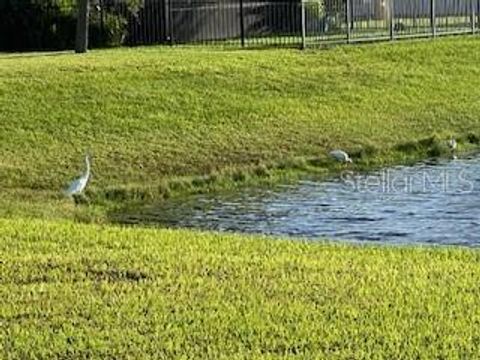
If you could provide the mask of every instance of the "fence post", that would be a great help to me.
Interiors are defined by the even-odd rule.
[[[163,13],[165,37],[165,41],[166,43],[171,44],[170,22],[170,11],[169,0],[163,0]]]
[[[302,50],[306,48],[306,16],[305,1],[307,0],[301,0],[301,38],[302,43],[301,44],[301,48]]]
[[[175,43],[174,32],[174,24],[172,12],[172,1],[170,0],[166,0],[168,3],[168,20],[170,44],[172,47]]]
[[[88,46],[88,36],[89,0],[79,0],[77,7],[77,23],[76,28],[75,53],[83,53],[87,52]]]
[[[351,41],[351,25],[352,21],[351,4],[351,0],[346,0],[346,5],[345,9],[346,13],[347,33],[346,35],[347,37],[347,43],[350,43]]]
[[[244,2],[243,0],[239,0],[240,12],[240,27],[241,45],[243,47],[245,47],[245,32],[244,13]]]
[[[436,13],[435,4],[436,6],[435,0],[431,0],[430,2],[431,8],[431,12],[430,17],[432,36],[435,37],[436,37]]]
[[[476,20],[476,4],[475,0],[471,0],[471,19],[472,33],[475,34],[476,32],[476,25],[477,27]]]
[[[480,24],[480,0],[477,0],[476,11],[476,16],[477,24]]]
[[[395,22],[394,5],[394,1],[396,0],[389,0],[389,4],[390,22],[390,39],[391,41],[395,40]]]
[[[477,0],[476,9],[475,16],[476,14],[476,24],[479,25],[480,25],[480,0]]]

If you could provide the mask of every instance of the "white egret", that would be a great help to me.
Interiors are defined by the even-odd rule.
[[[66,195],[74,197],[73,196],[82,194],[86,187],[88,183],[90,176],[90,158],[88,154],[85,157],[85,159],[86,169],[83,175],[77,179],[74,180],[70,185],[66,191]]]
[[[452,137],[447,143],[448,146],[451,151],[452,155],[452,159],[455,160],[457,159],[457,157],[455,153],[457,148],[457,141]]]
[[[448,147],[453,151],[457,149],[457,141],[453,138],[451,138],[448,142]]]
[[[342,150],[334,150],[329,153],[329,154],[331,157],[340,162],[348,163],[352,163],[353,162],[349,155],[344,151]]]

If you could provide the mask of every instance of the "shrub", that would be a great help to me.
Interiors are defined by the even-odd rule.
[[[129,26],[129,22],[137,18],[140,11],[144,8],[145,4],[144,0],[126,0],[120,2],[116,0],[101,0],[98,4],[92,8],[90,15],[90,38],[92,47],[106,47],[119,46],[125,44],[128,34]]]
[[[62,50],[74,48],[76,25],[76,3],[72,0],[68,0],[61,3],[56,0],[50,0],[44,1],[40,4],[32,0],[0,0],[0,51],[52,50]],[[143,5],[143,0],[132,0],[125,2],[104,2],[97,4],[92,4],[90,15],[89,39],[91,47],[105,47],[122,45],[127,37],[128,24],[127,19],[135,15]]]
[[[127,27],[128,23],[125,17],[119,14],[114,14],[107,12],[96,11],[91,13],[90,20],[89,34],[90,40],[90,46],[95,47],[111,47],[123,45],[127,34]]]
[[[75,19],[69,12],[70,8],[67,10],[52,2],[45,2],[41,4],[36,3],[29,0],[7,1],[0,2],[0,50],[5,51],[39,50],[43,49],[50,50],[59,50],[73,46],[75,31]]]
[[[332,33],[341,31],[341,25],[344,20],[345,8],[336,6],[338,3],[327,2],[324,0],[307,1],[307,20],[308,18],[307,27],[311,31],[320,31],[325,33],[329,32]]]

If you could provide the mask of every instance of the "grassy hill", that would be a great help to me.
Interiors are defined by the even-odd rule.
[[[319,52],[289,50],[233,51],[199,48],[143,48],[94,51],[82,57],[69,54],[0,55],[0,359],[33,358],[46,359],[123,358],[346,358],[477,358],[480,352],[478,335],[480,262],[478,250],[446,248],[368,247],[162,229],[123,228],[106,224],[83,224],[77,220],[102,222],[108,209],[133,199],[147,200],[190,191],[201,191],[259,181],[277,181],[277,177],[305,172],[323,174],[340,169],[326,157],[333,148],[347,149],[354,157],[356,170],[444,154],[449,136],[458,138],[461,152],[478,145],[480,137],[480,38],[469,37],[438,40],[335,48]],[[60,193],[70,179],[81,171],[86,150],[93,154],[93,179],[88,193],[90,204],[77,207]]]
[[[480,39],[471,37],[428,41],[335,48],[327,51],[266,50],[254,51],[229,51],[221,49],[187,48],[143,48],[94,51],[84,57],[70,54],[0,55],[0,184],[5,202],[13,197],[35,202],[53,201],[71,178],[81,171],[84,153],[89,150],[94,156],[94,173],[91,189],[91,198],[157,197],[173,190],[208,184],[224,179],[244,180],[251,175],[268,175],[279,169],[315,170],[322,171],[330,166],[324,160],[329,150],[342,147],[357,156],[358,166],[402,161],[409,157],[424,156],[438,144],[430,138],[441,140],[450,136],[477,141],[480,133],[480,95],[478,57]]]

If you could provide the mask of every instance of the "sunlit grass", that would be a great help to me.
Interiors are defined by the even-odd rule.
[[[455,135],[462,151],[480,143],[480,69],[477,54],[480,50],[479,38],[457,38],[437,41],[336,48],[322,52],[286,50],[234,51],[193,48],[154,48],[95,51],[87,55],[0,55],[0,358],[200,358],[211,359],[300,357],[305,358],[477,358],[480,352],[478,339],[480,280],[479,253],[475,250],[444,248],[367,247],[207,233],[80,224],[64,220],[39,220],[32,217],[102,221],[109,206],[104,199],[120,203],[133,197],[142,201],[184,192],[238,186],[250,181],[276,181],[276,175],[300,172],[323,174],[340,167],[325,158],[331,148],[342,148],[353,154],[356,170],[444,154],[447,139]],[[93,178],[88,195],[92,202],[78,207],[61,195],[62,187],[81,170],[83,154],[89,149],[94,155]]]
[[[226,358],[279,358],[284,356],[308,358],[476,358],[480,352],[477,332],[480,316],[478,303],[480,277],[479,252],[456,249],[403,248],[346,246],[183,231],[126,229],[60,222],[0,220],[0,358]]]
[[[480,39],[472,37],[430,41],[334,48],[326,51],[269,50],[239,51],[199,48],[143,48],[94,51],[84,56],[63,53],[56,55],[0,55],[0,189],[5,202],[48,202],[61,214],[64,205],[57,206],[58,195],[70,179],[82,169],[84,152],[89,149],[93,154],[93,176],[90,188],[92,199],[107,197],[119,200],[131,197],[152,197],[190,188],[193,183],[202,186],[230,179],[243,181],[259,174],[269,176],[278,169],[301,169],[322,171],[330,166],[325,160],[327,152],[334,148],[342,148],[361,157],[357,162],[361,167],[402,161],[410,157],[424,157],[429,149],[412,147],[414,152],[398,151],[397,145],[410,144],[435,135],[440,140],[454,135],[459,137],[480,132],[480,91],[477,53],[480,49]]]

